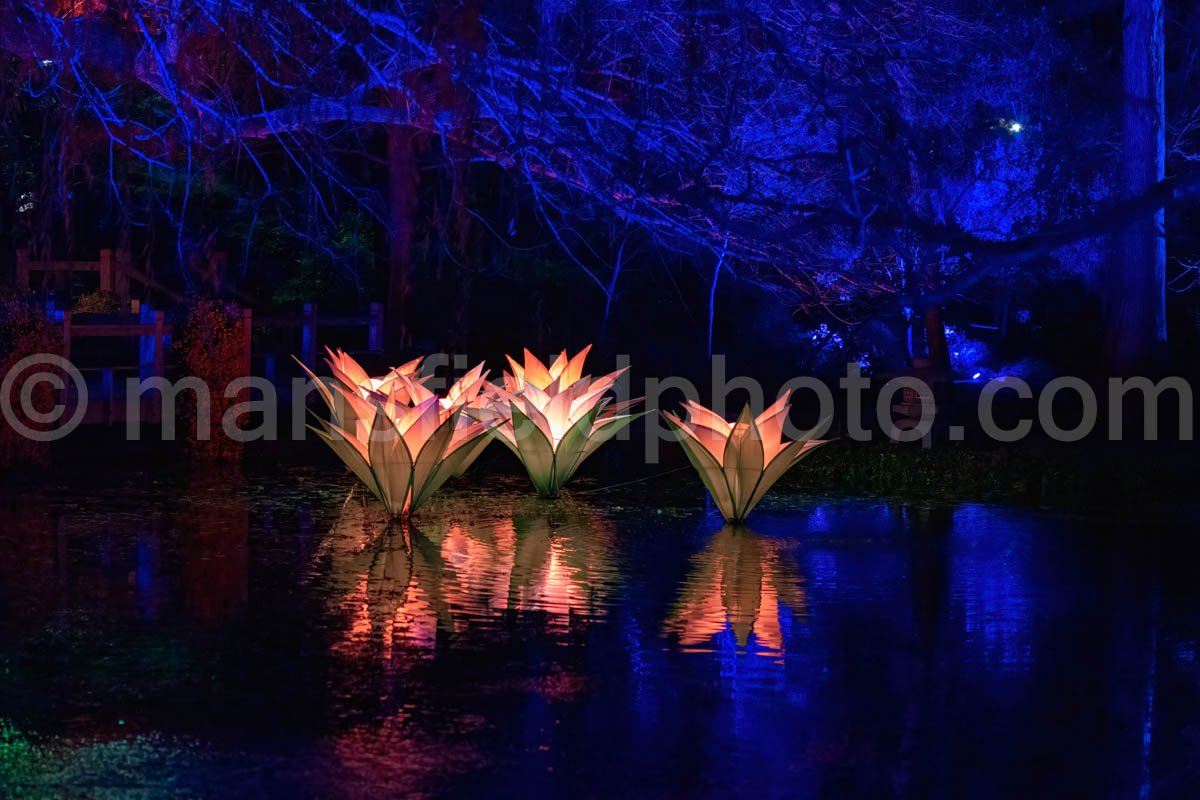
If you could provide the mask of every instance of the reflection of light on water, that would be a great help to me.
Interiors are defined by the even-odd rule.
[[[399,631],[406,642],[431,650],[436,644],[438,624],[438,616],[430,599],[418,584],[410,587],[403,602],[397,610],[394,618],[393,631]],[[388,642],[386,652],[390,654],[391,642]]]
[[[711,652],[716,647],[777,656],[785,650],[784,620],[791,621],[792,615],[805,613],[806,600],[800,577],[780,550],[777,542],[748,530],[726,526],[714,535],[704,550],[693,558],[691,570],[664,627],[665,632],[675,637],[682,649]]]
[[[470,530],[458,523],[453,523],[444,537],[440,551],[446,570],[453,578],[445,588],[447,602],[454,609],[475,616],[486,616],[501,612],[508,606],[508,578],[513,568],[515,533],[510,525],[495,525],[490,528],[490,538],[486,540],[470,534]]]
[[[399,532],[362,505],[348,504],[321,550],[332,560],[331,581],[343,590],[335,596],[337,604],[350,618],[336,650],[349,654],[377,641],[386,661],[399,643],[430,651],[437,645],[439,633],[459,634],[473,627],[486,627],[506,613],[542,614],[553,630],[566,630],[572,621],[601,615],[618,574],[612,561],[612,531],[602,520],[557,506],[552,513],[528,514],[477,523],[455,520],[440,530],[435,520],[423,528]]]
[[[1026,664],[1031,662],[1031,644],[1026,638],[1029,609],[1028,600],[1017,583],[1017,576],[1010,573],[998,575],[993,573],[982,575],[975,584],[962,593],[965,630],[969,641],[982,645],[986,657],[1004,664]]]
[[[547,611],[555,618],[569,617],[573,610],[585,610],[572,580],[573,574],[563,563],[563,556],[561,544],[552,542],[549,547],[549,555],[544,570],[528,585],[517,588],[515,602],[516,608],[537,608]]]
[[[159,573],[159,542],[156,536],[144,532],[139,534],[136,543],[136,557],[135,584],[139,605],[145,618],[154,620],[158,615],[158,596],[157,577]]]
[[[824,589],[837,589],[837,559],[831,552],[817,551],[811,554],[808,560],[808,566],[813,586]]]
[[[1033,605],[1025,555],[1017,547],[1012,537],[996,529],[996,520],[990,515],[968,505],[955,511],[951,563],[951,593],[960,608],[967,646],[980,652],[985,660],[1012,666],[1029,665],[1032,661],[1032,623]]]
[[[367,579],[365,574],[357,585],[353,594],[348,599],[355,611],[347,635],[350,640],[365,639],[369,634],[371,630],[370,608],[367,599]]]
[[[508,609],[525,612],[536,611],[546,613],[552,625],[563,627],[574,617],[590,618],[603,613],[610,591],[618,577],[612,557],[613,535],[608,524],[595,520],[587,521],[573,514],[557,520],[544,514],[514,517],[516,562],[511,571]]]
[[[830,524],[824,507],[819,505],[810,512],[807,523],[809,531],[816,533],[824,533],[829,531]]]

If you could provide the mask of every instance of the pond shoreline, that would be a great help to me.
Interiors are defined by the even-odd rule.
[[[1200,493],[1200,480],[1193,443],[1083,443],[1064,445],[1032,441],[1014,445],[944,444],[930,449],[881,441],[864,443],[837,440],[784,476],[769,496],[810,495],[881,500],[915,504],[980,502],[1078,510],[1145,513],[1147,503],[1191,503]],[[152,440],[126,441],[122,431],[89,431],[53,445],[48,464],[10,467],[3,479],[11,485],[40,485],[56,471],[105,471],[118,465],[155,471],[229,469],[229,464],[190,460],[181,443]],[[681,485],[691,482],[703,493],[680,448],[670,441],[659,445],[660,464],[647,464],[640,437],[614,442],[580,469],[579,477],[566,488],[577,494],[601,494],[625,485],[639,486],[637,493],[650,493],[662,479]],[[338,461],[317,441],[252,442],[246,446],[241,464],[250,469],[336,467]],[[467,485],[487,481],[490,475],[521,475],[520,465],[501,446],[491,446],[462,480]]]

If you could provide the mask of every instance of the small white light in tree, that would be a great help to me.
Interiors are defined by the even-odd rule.
[[[1020,132],[1022,129],[1022,125],[1016,121],[1009,122],[1008,129],[1010,132],[1015,134]]]

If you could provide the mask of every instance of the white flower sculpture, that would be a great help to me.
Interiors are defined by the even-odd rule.
[[[539,494],[545,497],[555,497],[587,457],[641,414],[624,414],[638,399],[614,404],[608,395],[624,369],[594,379],[583,374],[583,367],[590,345],[571,358],[564,349],[548,367],[526,348],[523,364],[508,356],[513,373],[504,373],[504,387],[491,388],[490,407],[471,411],[479,418],[494,423],[496,434],[520,459]]]
[[[792,442],[783,438],[783,427],[790,409],[787,392],[755,419],[747,405],[735,423],[730,423],[712,411],[692,401],[685,402],[686,420],[668,412],[662,414],[676,430],[687,454],[724,518],[731,522],[743,522],[770,488],[786,471],[827,441],[814,439],[816,432],[824,426],[825,421]]]
[[[325,382],[301,364],[314,381],[330,412],[331,419],[309,428],[322,438],[385,506],[392,516],[405,518],[425,504],[446,481],[461,474],[471,464],[490,440],[491,425],[463,413],[470,405],[479,403],[487,380],[481,363],[451,386],[445,397],[440,397],[424,385],[427,379],[418,376],[422,359],[416,359],[377,378],[369,376],[355,360],[343,352],[329,351],[328,363],[334,380]]]

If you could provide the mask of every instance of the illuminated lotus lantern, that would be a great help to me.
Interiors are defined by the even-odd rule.
[[[423,359],[419,357],[393,369],[380,378],[372,377],[350,356],[341,349],[335,350],[326,348],[328,355],[326,362],[334,379],[348,389],[356,390],[363,399],[370,399],[373,395],[388,396],[403,379],[419,382],[423,380],[419,375]],[[315,380],[316,376],[309,373]]]
[[[792,442],[783,438],[783,430],[790,408],[788,401],[791,392],[787,392],[755,419],[747,405],[735,423],[730,423],[712,411],[692,401],[685,402],[686,420],[665,411],[664,416],[677,432],[680,441],[722,515],[728,522],[742,522],[786,471],[827,441],[814,439],[817,431],[824,426],[825,421]]]
[[[482,361],[449,387],[445,396],[437,398],[442,410],[449,412],[457,409],[463,412],[458,419],[459,432],[462,436],[478,427],[478,421],[470,415],[470,411],[490,407],[491,401],[485,391],[489,386]],[[410,404],[416,405],[427,401],[437,395],[424,384],[427,379],[418,379],[408,374],[395,374],[388,389],[399,398],[407,397]],[[492,440],[490,435],[483,435],[464,445],[470,450],[455,459],[451,477],[460,477]],[[403,370],[414,362],[396,369]]]
[[[591,345],[572,357],[564,350],[548,367],[526,348],[523,365],[508,356],[513,373],[504,373],[504,388],[492,387],[491,407],[472,411],[476,417],[495,423],[498,436],[520,459],[540,495],[554,498],[587,457],[641,414],[624,414],[637,400],[614,404],[608,395],[624,368],[595,379],[583,374],[583,366]]]
[[[338,351],[327,360],[334,379],[327,384],[305,367],[330,411],[330,421],[320,420],[320,428],[310,426],[384,505],[393,517],[406,517],[426,503],[446,481],[461,474],[473,462],[489,441],[490,425],[466,415],[463,410],[480,401],[481,392],[487,384],[482,363],[459,379],[442,398],[426,387],[416,373],[420,359],[397,368],[380,378],[370,377],[351,357]]]

